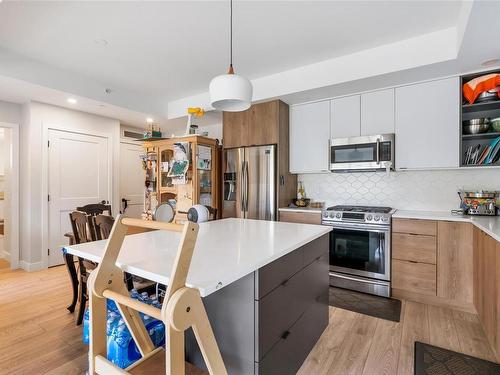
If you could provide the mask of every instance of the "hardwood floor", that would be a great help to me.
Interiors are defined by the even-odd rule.
[[[495,358],[476,315],[422,304],[403,301],[401,322],[397,323],[367,316],[336,308],[330,308],[330,323],[299,371],[300,375],[321,374],[361,374],[366,375],[413,374],[413,344],[417,339],[428,343],[493,361]],[[7,262],[0,260],[0,374],[41,374],[62,375],[83,374],[87,367],[86,347],[81,340],[82,328],[74,325],[74,316],[65,309],[71,298],[70,282],[64,267],[57,267],[31,274],[21,270],[11,271]]]

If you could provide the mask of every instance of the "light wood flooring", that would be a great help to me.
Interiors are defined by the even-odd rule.
[[[379,319],[336,308],[330,308],[330,324],[301,368],[298,374],[400,374],[405,375],[413,373],[413,341],[418,340],[493,361],[495,358],[476,315],[464,313],[417,303],[403,301],[401,322],[397,323]],[[28,273],[21,270],[11,271],[7,262],[0,260],[0,374],[41,374],[64,375],[83,374],[87,367],[86,347],[81,340],[81,328],[74,325],[74,316],[65,309],[71,296],[68,276],[64,267],[57,267],[34,273]]]

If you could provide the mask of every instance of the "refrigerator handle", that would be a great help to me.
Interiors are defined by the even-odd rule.
[[[244,160],[241,164],[241,182],[240,193],[241,207],[241,211],[245,212],[245,191],[246,187],[245,178],[245,162]]]
[[[245,212],[248,212],[248,195],[249,187],[248,168],[248,163],[249,162],[245,161],[244,166],[245,184],[245,206],[244,208]]]

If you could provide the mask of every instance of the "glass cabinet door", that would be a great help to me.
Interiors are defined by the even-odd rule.
[[[197,154],[196,167],[198,175],[198,184],[199,198],[198,203],[204,205],[213,207],[214,201],[213,196],[213,192],[212,153],[212,148],[207,146],[199,145],[197,148]]]
[[[160,163],[159,167],[160,173],[160,188],[165,188],[173,186],[171,177],[168,177],[168,173],[170,166],[171,161],[173,158],[173,150],[169,148],[160,148]]]

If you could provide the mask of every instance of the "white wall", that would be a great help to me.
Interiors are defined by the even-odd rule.
[[[0,101],[0,122],[5,122],[10,123],[19,124],[21,120],[21,114],[22,106],[18,104],[8,102]]]
[[[44,267],[42,254],[46,254],[47,242],[47,189],[48,166],[47,159],[47,146],[48,129],[55,129],[109,137],[112,150],[112,205],[115,211],[119,209],[119,158],[120,126],[119,121],[69,109],[35,102],[31,102],[23,106],[21,128],[21,212],[30,213],[21,219],[21,258],[23,267],[35,270]]]
[[[324,201],[328,206],[340,204],[388,206],[399,209],[420,210],[449,210],[459,208],[459,199],[457,193],[460,188],[469,189],[500,190],[500,169],[466,169],[464,170],[413,171],[392,172],[388,175],[384,172],[311,174],[298,175],[298,180],[303,181],[307,196],[316,201]]]

